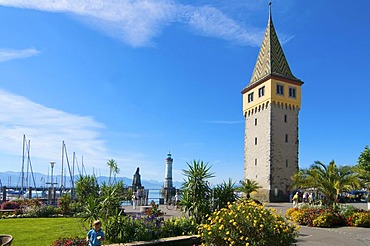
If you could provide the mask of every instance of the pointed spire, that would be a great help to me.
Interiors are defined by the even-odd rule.
[[[274,27],[272,19],[271,2],[269,4],[269,18],[267,27],[265,32],[264,37],[259,53],[253,73],[248,87],[265,78],[269,76],[276,76],[285,78],[290,79],[295,81],[299,81],[292,73],[290,69],[282,48],[281,46]]]
[[[271,5],[272,7],[272,3],[270,0],[269,5],[269,20],[272,20],[272,8]]]

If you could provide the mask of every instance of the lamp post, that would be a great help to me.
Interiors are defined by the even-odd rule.
[[[54,204],[55,204],[55,200],[56,196],[54,186],[56,184],[53,179],[53,172],[54,166],[56,162],[52,162],[54,161],[50,162],[51,168],[51,182],[47,182],[46,184],[50,184],[49,191],[48,199],[49,203]]]
[[[51,186],[52,190],[54,188],[53,175],[53,171],[55,163],[56,162],[50,162],[51,168],[51,184],[50,182]]]

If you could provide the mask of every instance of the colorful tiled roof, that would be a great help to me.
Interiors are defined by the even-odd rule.
[[[270,11],[268,25],[266,29],[264,37],[259,53],[253,73],[250,82],[247,87],[248,87],[261,80],[268,76],[273,75],[285,78],[294,80],[295,81],[300,81],[292,73],[289,66],[278,38],[272,21],[271,10]]]

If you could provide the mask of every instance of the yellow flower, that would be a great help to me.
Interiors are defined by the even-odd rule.
[[[226,231],[226,235],[229,235],[231,233],[228,231]]]

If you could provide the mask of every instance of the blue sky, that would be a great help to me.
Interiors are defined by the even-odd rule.
[[[236,182],[243,178],[243,151],[244,123],[241,91],[249,82],[268,20],[268,1],[204,0],[197,1],[131,0],[78,0],[53,1],[49,0],[0,0],[0,171],[20,171],[22,162],[22,143],[23,133],[31,143],[31,156],[33,171],[47,174],[50,161],[56,161],[55,173],[60,173],[62,141],[65,141],[70,162],[74,151],[80,166],[83,158],[86,171],[108,176],[107,159],[115,159],[120,169],[119,176],[131,177],[139,166],[142,179],[164,181],[166,155],[170,150],[174,158],[173,175],[175,181],[183,181],[182,170],[193,159],[208,162],[215,175],[214,184],[230,178]],[[300,137],[299,164],[303,169],[317,160],[327,163],[334,159],[338,165],[353,165],[370,140],[368,104],[370,80],[367,74],[370,68],[370,23],[368,19],[369,1],[361,0],[350,3],[346,1],[295,1],[273,1],[272,10],[274,24],[293,74],[304,82],[299,131]]]

